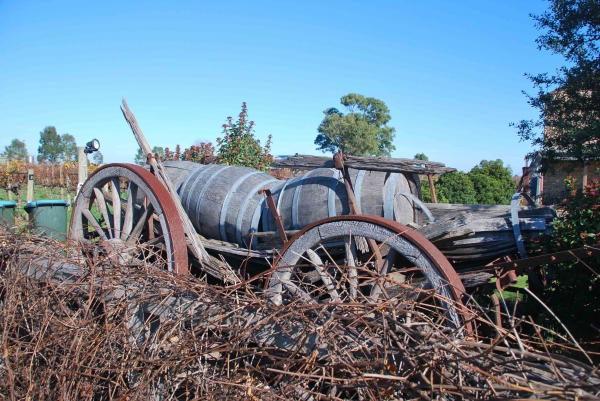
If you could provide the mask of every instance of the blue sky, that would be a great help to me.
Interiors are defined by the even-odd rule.
[[[80,145],[93,138],[99,139],[105,162],[132,162],[138,146],[119,109],[122,96],[127,100],[151,146],[188,146],[199,140],[215,141],[227,116],[237,116],[244,101],[248,103],[249,117],[256,122],[256,136],[263,140],[273,134],[272,154],[321,154],[313,143],[325,108],[339,106],[340,97],[351,92],[382,99],[389,107],[396,132],[394,157],[410,157],[422,151],[432,160],[467,171],[484,159],[502,159],[518,174],[531,145],[521,142],[509,123],[537,116],[520,90],[533,90],[523,73],[553,72],[563,62],[559,57],[538,51],[534,40],[539,34],[529,13],[539,14],[547,8],[546,1],[400,1],[192,2],[113,1],[91,2],[0,0],[0,151],[15,137],[25,141],[31,154],[36,154],[41,129],[53,124],[60,134],[71,133]]]

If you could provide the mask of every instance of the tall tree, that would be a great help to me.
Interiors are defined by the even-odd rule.
[[[47,126],[40,133],[40,137],[37,158],[38,162],[44,162],[55,163],[60,161],[62,153],[62,141],[54,126]]]
[[[61,136],[61,159],[64,161],[73,161],[77,160],[77,147],[75,139],[73,136],[67,133]]]
[[[319,133],[314,142],[318,150],[334,153],[341,149],[346,154],[360,156],[390,156],[391,151],[395,150],[393,143],[395,136],[395,129],[386,125],[392,119],[389,110],[382,100],[352,93],[342,97],[340,101],[346,108],[346,115],[335,108],[329,108],[324,111],[325,116],[318,128]]]
[[[566,65],[557,70],[555,75],[544,74],[526,74],[538,92],[533,95],[526,94],[529,104],[540,112],[537,120],[523,120],[515,125],[521,139],[531,142],[541,153],[543,169],[551,168],[552,162],[566,157],[581,162],[600,158],[600,0],[549,0],[549,10],[540,15],[531,15],[536,22],[535,27],[545,32],[535,40],[540,50],[547,50],[564,58]]]
[[[92,159],[94,164],[98,165],[99,166],[103,164],[104,164],[103,157],[102,153],[100,151],[96,151],[93,155]]]
[[[423,153],[416,153],[413,158],[416,160],[427,161],[429,160],[427,156]]]
[[[22,161],[27,158],[28,154],[25,142],[15,138],[11,142],[9,146],[5,146],[5,153],[8,160],[17,160]]]

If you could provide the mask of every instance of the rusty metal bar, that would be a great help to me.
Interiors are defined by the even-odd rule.
[[[263,194],[266,195],[267,203],[267,209],[270,209],[275,221],[278,233],[284,244],[288,242],[288,239],[283,225],[282,218],[279,214],[271,192],[269,188],[264,188],[259,190],[259,194]]]
[[[437,196],[435,190],[435,186],[432,175],[431,174],[427,174],[430,190],[431,200],[432,198],[432,203],[438,203]]]
[[[504,272],[510,270],[514,270],[518,275],[523,273],[523,271],[529,268],[550,264],[560,263],[579,259],[583,259],[591,257],[600,257],[600,248],[586,246],[581,248],[549,254],[511,261],[488,265],[484,269],[477,270],[482,272],[491,271]]]

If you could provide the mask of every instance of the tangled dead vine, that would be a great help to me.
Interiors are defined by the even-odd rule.
[[[488,399],[543,398],[598,399],[600,392],[599,369],[562,356],[548,353],[541,336],[522,337],[516,329],[504,330],[493,326],[483,311],[473,318],[499,336],[492,339],[468,338],[440,324],[444,313],[425,301],[397,297],[379,304],[304,305],[296,303],[278,307],[270,305],[252,281],[233,287],[211,286],[200,278],[175,276],[151,266],[117,265],[114,258],[70,250],[70,258],[60,244],[33,236],[1,232],[0,237],[0,400],[38,399],[91,400],[128,399],[184,400],[201,399],[303,400],[378,399]],[[514,327],[528,323],[516,320]]]

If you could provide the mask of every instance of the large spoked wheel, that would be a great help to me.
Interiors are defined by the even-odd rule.
[[[275,262],[275,270],[269,281],[268,292],[272,302],[277,305],[295,301],[310,303],[374,303],[395,298],[404,290],[406,296],[413,299],[426,292],[413,291],[422,288],[436,291],[437,305],[444,307],[446,324],[454,328],[465,328],[468,333],[472,330],[462,302],[465,290],[460,279],[449,262],[434,245],[415,231],[397,222],[379,217],[362,215],[328,217],[301,230],[284,246]]]
[[[174,203],[164,186],[154,175],[140,166],[128,164],[110,164],[100,168],[89,177],[82,187],[73,208],[69,235],[70,240],[89,246],[123,263],[135,264],[148,263],[155,265],[164,264],[168,270],[180,274],[188,274],[188,258],[184,231]]]

